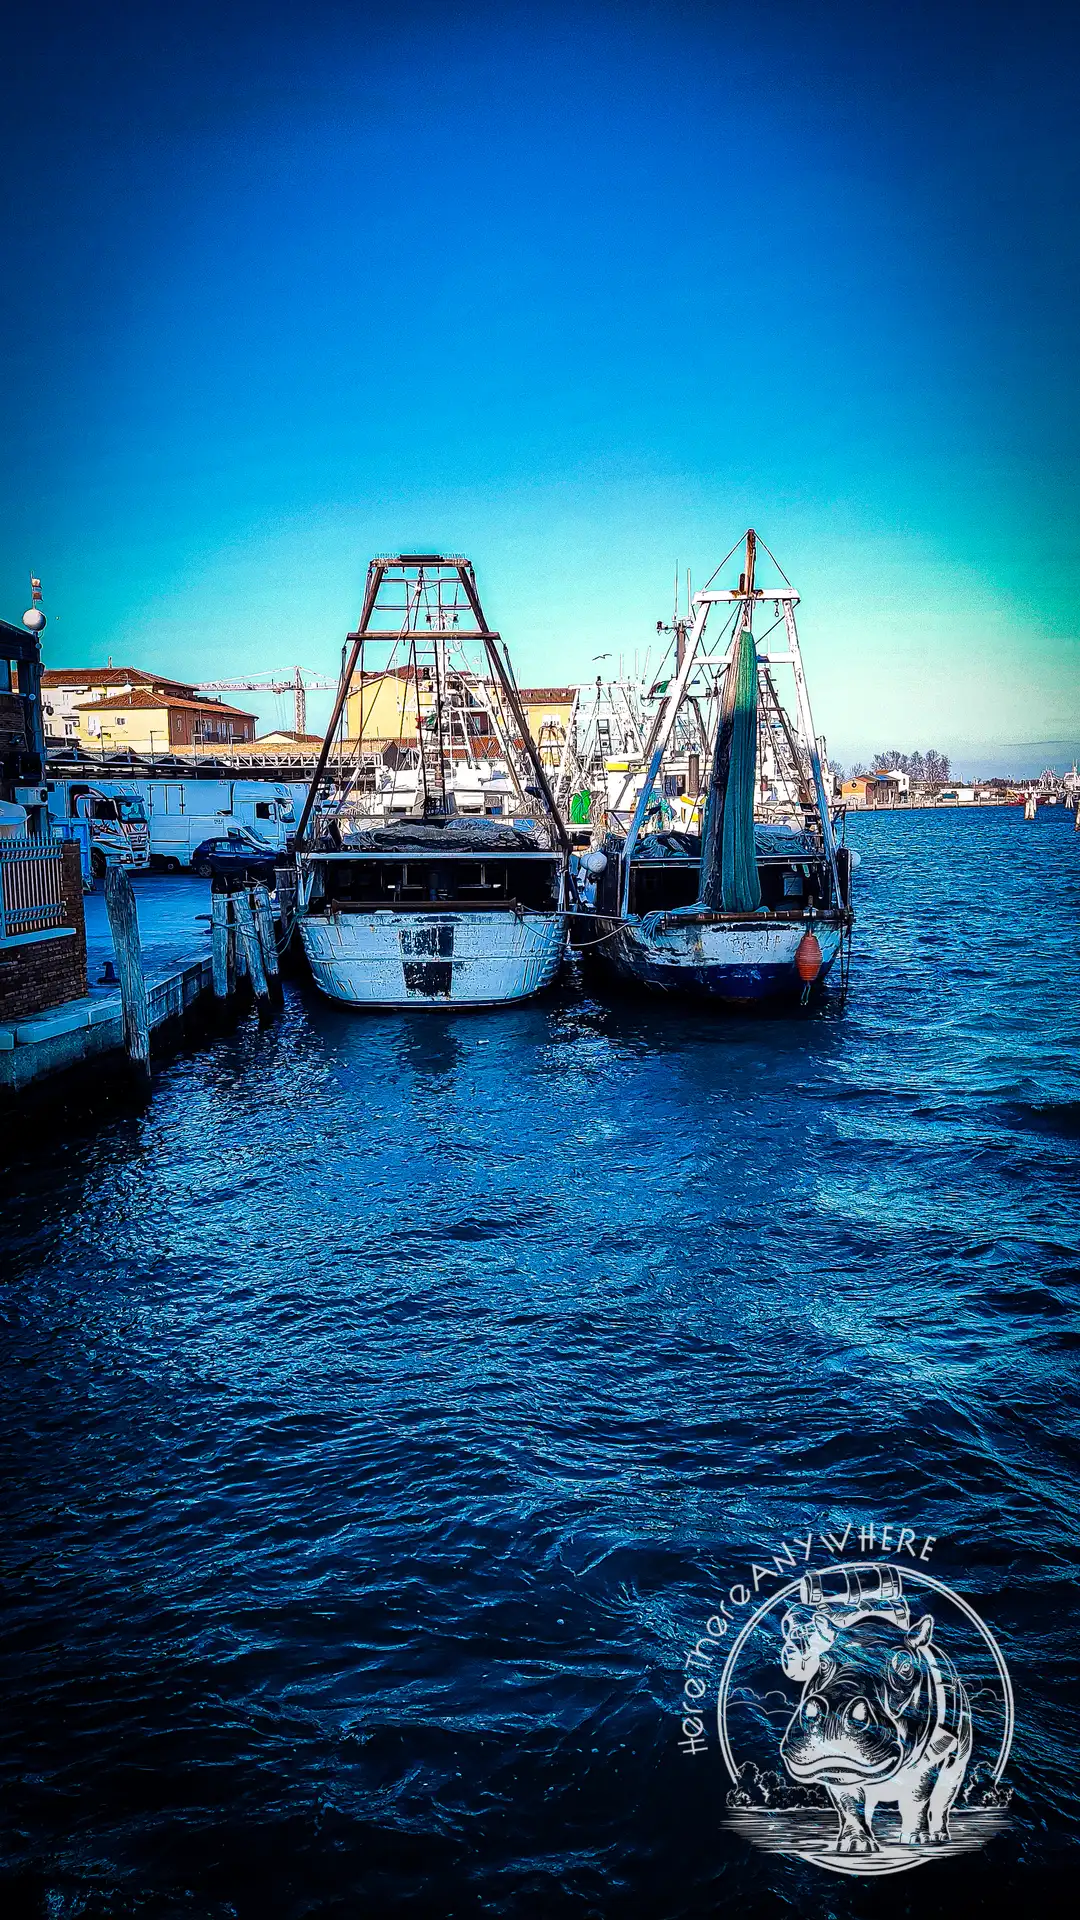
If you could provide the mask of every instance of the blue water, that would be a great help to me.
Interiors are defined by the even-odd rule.
[[[2,1854],[7,1913],[59,1917],[590,1916],[968,1914],[1004,1893],[1015,1912],[1062,1910],[1063,1861],[1074,1832],[1077,1659],[1077,1320],[1080,842],[1067,816],[1004,811],[855,818],[848,836],[862,853],[852,991],[845,1013],[743,1020],[591,996],[575,974],[541,1003],[464,1016],[355,1016],[294,984],[280,1025],[261,1032],[254,1021],[160,1069],[148,1104],[27,1121],[6,1147],[5,1212]],[[1011,1825],[983,1850],[866,1884],[755,1849],[723,1822],[728,1781],[714,1743],[696,1758],[678,1751],[684,1651],[759,1551],[809,1526],[885,1519],[937,1536],[932,1571],[972,1600],[1002,1644],[1017,1694]]]

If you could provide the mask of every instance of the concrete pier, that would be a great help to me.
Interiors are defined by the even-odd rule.
[[[124,1026],[120,989],[94,989],[84,998],[0,1028],[0,1094],[19,1092],[41,1078],[84,1065],[105,1055],[114,1054],[118,1064],[124,1061]],[[151,1035],[168,1021],[185,1015],[210,990],[211,976],[209,955],[160,978],[147,980],[147,997]]]
[[[102,981],[108,968],[116,972],[115,955],[101,886],[85,899],[89,994],[52,1010],[0,1025],[0,1099],[15,1094],[44,1078],[106,1059],[119,1068],[125,1063],[123,1011],[119,984]],[[189,876],[174,877],[149,875],[137,877],[135,884],[151,1036],[166,1024],[184,1019],[205,999],[208,1012],[213,1000],[210,937],[211,894],[209,882]]]

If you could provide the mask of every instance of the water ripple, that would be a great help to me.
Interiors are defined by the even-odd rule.
[[[994,1895],[1052,1910],[1073,1811],[1077,1533],[1078,1161],[1076,923],[1080,847],[1064,821],[1009,812],[856,819],[861,895],[853,996],[845,1016],[734,1021],[590,996],[576,975],[544,1002],[474,1017],[352,1017],[294,986],[277,1028],[250,1026],[161,1074],[148,1108],[10,1149],[5,1181],[5,1414],[3,1865],[10,1911],[43,1916],[443,1916],[862,1915],[858,1888],[749,1847],[721,1823],[725,1776],[675,1750],[682,1659],[720,1595],[771,1544],[805,1526],[889,1519],[937,1537],[934,1569],[983,1609],[1006,1649],[1019,1700],[1012,1827],[981,1853],[918,1876],[919,1914],[982,1912]]]

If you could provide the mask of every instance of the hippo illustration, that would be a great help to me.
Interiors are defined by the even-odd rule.
[[[846,1855],[880,1851],[872,1830],[875,1811],[880,1803],[897,1804],[901,1820],[901,1843],[912,1846],[948,1842],[949,1811],[963,1783],[972,1748],[970,1705],[963,1685],[949,1659],[933,1645],[933,1617],[925,1614],[913,1626],[895,1569],[880,1569],[889,1578],[876,1599],[867,1596],[866,1569],[860,1570],[862,1589],[850,1604],[828,1599],[808,1581],[803,1597],[819,1602],[808,1611],[791,1610],[785,1619],[781,1663],[788,1678],[803,1681],[802,1698],[781,1740],[781,1757],[790,1776],[798,1783],[824,1785],[841,1819],[835,1850]]]

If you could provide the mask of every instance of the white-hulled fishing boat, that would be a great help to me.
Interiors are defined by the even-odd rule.
[[[337,1000],[365,1008],[485,1006],[523,999],[551,983],[561,964],[566,942],[569,844],[523,712],[500,636],[486,625],[470,561],[460,556],[396,555],[371,562],[362,612],[296,837],[296,918],[305,952],[318,987]],[[392,806],[381,823],[373,820],[370,805],[352,801],[348,780],[330,808],[315,805],[330,750],[355,686],[357,758],[370,731],[369,716],[390,682],[400,731],[389,760],[393,770],[411,756],[406,810]],[[489,801],[494,816],[469,817],[456,809],[462,768],[485,768],[501,756],[520,812],[510,817],[500,796]]]
[[[682,638],[676,672],[666,688],[645,750],[646,776],[627,834],[595,834],[593,849],[579,859],[579,888],[586,911],[576,918],[575,941],[600,972],[652,992],[700,997],[737,1007],[792,998],[805,1000],[822,986],[839,958],[843,967],[853,919],[850,901],[851,856],[837,841],[804,675],[795,618],[798,595],[789,583],[764,589],[756,584],[757,539],[747,533],[745,566],[735,589],[707,588],[693,597],[694,623]],[[697,715],[710,698],[715,709],[711,773],[699,832],[646,832],[653,794],[678,715],[689,704]],[[796,698],[793,720],[782,706],[772,670],[780,664],[791,668]],[[774,618],[763,640],[753,638],[754,615],[769,609]],[[721,608],[728,614],[715,638],[709,632],[710,621]]]

